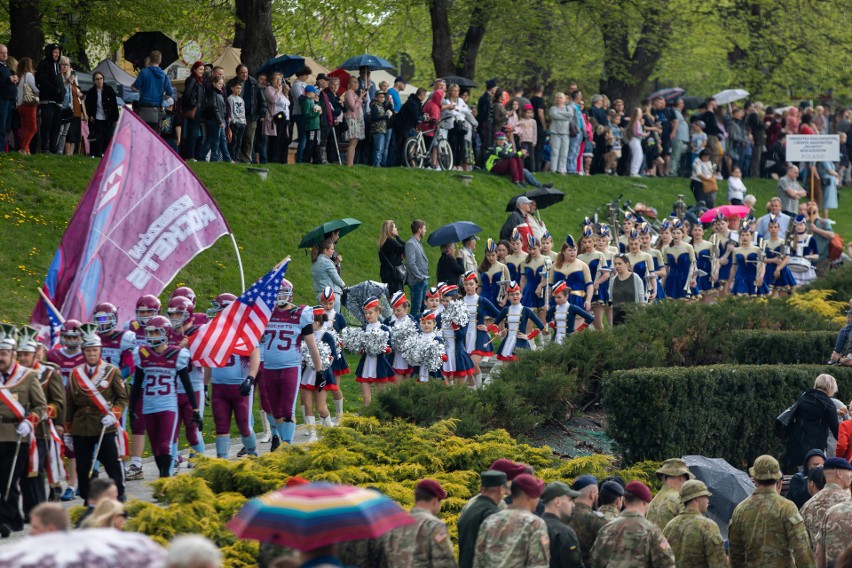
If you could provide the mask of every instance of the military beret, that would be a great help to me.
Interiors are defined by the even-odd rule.
[[[545,483],[529,474],[524,473],[517,476],[513,481],[513,488],[516,487],[531,498],[536,499],[542,495],[545,487]]]
[[[423,479],[417,484],[415,489],[426,492],[441,500],[446,499],[447,494],[439,482],[433,479]]]
[[[481,485],[486,488],[493,487],[499,487],[507,484],[508,480],[506,475],[503,471],[490,470],[480,473]]]
[[[615,494],[619,496],[624,496],[624,487],[619,483],[615,481],[610,480],[603,483],[600,488],[601,492],[606,491]]]
[[[541,495],[541,500],[547,503],[558,497],[567,496],[574,498],[581,496],[581,493],[572,489],[566,484],[562,482],[552,482],[547,484]]]
[[[649,504],[653,499],[653,495],[647,485],[639,481],[630,481],[625,487],[625,491],[635,497]]]
[[[527,472],[526,466],[523,465],[504,458],[501,458],[492,463],[489,469],[503,472],[506,474],[508,481],[513,481],[518,476]]]
[[[588,486],[593,485],[597,486],[598,482],[597,477],[590,475],[582,475],[576,479],[572,485],[572,488],[577,491],[581,490]]]
[[[826,470],[833,469],[852,470],[852,466],[849,461],[844,458],[840,457],[829,457],[822,466],[824,471]]]

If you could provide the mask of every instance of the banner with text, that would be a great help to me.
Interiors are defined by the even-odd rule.
[[[786,160],[792,162],[817,162],[828,161],[837,162],[840,158],[840,144],[838,135],[788,135],[786,138]]]

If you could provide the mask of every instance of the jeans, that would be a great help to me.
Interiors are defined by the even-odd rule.
[[[262,128],[256,128],[255,132],[252,134],[253,138],[253,152],[257,152],[257,162],[253,155],[250,162],[254,163],[259,163],[264,164],[268,163],[268,154],[267,150],[268,146],[268,137],[262,134]],[[248,136],[248,127],[244,136]]]
[[[581,144],[583,140],[582,134],[579,134],[574,137],[570,137],[570,142],[567,159],[567,173],[572,174],[578,173],[577,164]]]
[[[379,168],[382,164],[384,156],[384,152],[386,149],[386,144],[388,135],[385,131],[384,133],[373,133],[373,154],[372,165]]]
[[[427,279],[415,284],[409,284],[411,299],[411,315],[416,319],[418,319],[420,314],[423,309],[424,305],[426,291],[428,287],[428,279]]]
[[[523,168],[523,171],[525,182],[537,188],[541,188],[542,184],[537,180],[529,170]]]
[[[0,102],[0,151],[5,152],[7,147],[7,139],[10,129],[13,111],[15,107],[15,100],[2,99]]]
[[[393,167],[396,165],[399,143],[396,133],[392,130],[388,130],[386,137],[386,141],[384,155],[384,160],[383,165],[386,167]]]
[[[232,123],[230,126],[232,134],[232,140],[229,146],[229,152],[232,158],[239,155],[239,152],[242,146],[242,142],[246,126],[245,124]]]
[[[183,136],[185,152],[184,150],[185,159],[199,159],[198,151],[200,147],[198,140],[201,135],[201,126],[202,122],[200,109],[197,109],[194,119],[185,119],[184,136]]]
[[[223,159],[229,162],[231,161],[231,157],[228,151],[227,140],[224,128],[215,120],[205,120],[205,126],[206,134],[200,151],[201,156],[206,156],[208,151],[211,153],[210,162],[215,162]]]
[[[300,114],[293,117],[298,128],[298,135],[296,159],[296,163],[302,163],[304,151],[307,141],[307,133],[305,129],[304,120],[303,115]]]
[[[683,153],[687,145],[688,144],[676,138],[672,140],[671,166],[669,173],[669,177],[679,177],[679,171]]]

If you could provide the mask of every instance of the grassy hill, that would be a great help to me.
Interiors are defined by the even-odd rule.
[[[476,173],[468,186],[451,173],[399,169],[348,168],[336,166],[270,165],[267,181],[237,165],[196,163],[191,165],[214,196],[232,227],[241,251],[248,284],[289,253],[293,259],[287,276],[295,283],[297,302],[313,303],[308,255],[295,248],[304,232],[326,220],[352,216],[364,222],[363,226],[338,242],[338,251],[344,258],[342,278],[349,284],[378,277],[377,237],[383,219],[395,219],[403,239],[410,237],[409,224],[413,218],[424,218],[429,230],[455,220],[471,220],[483,227],[482,238],[496,237],[506,217],[505,205],[517,191],[505,178]],[[16,323],[27,321],[48,266],[67,223],[96,166],[96,160],[74,157],[1,155],[0,166],[0,319]],[[542,216],[559,244],[569,231],[577,237],[579,223],[597,207],[619,195],[654,205],[663,216],[681,192],[691,201],[687,180],[592,177],[570,177],[542,174],[541,181],[550,181],[567,194],[564,202],[543,211]],[[199,307],[206,309],[210,300],[222,291],[239,292],[239,275],[231,242],[223,238],[211,249],[200,255],[176,277],[169,290],[182,283],[193,287],[199,296]],[[762,205],[775,193],[775,182],[749,179],[746,184]],[[852,207],[846,201],[835,215],[841,234],[852,235]],[[439,251],[427,247],[434,273]]]

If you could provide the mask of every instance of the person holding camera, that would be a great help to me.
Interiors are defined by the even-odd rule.
[[[810,201],[799,206],[799,213],[805,216],[807,220],[807,230],[816,246],[818,258],[813,261],[817,277],[821,276],[828,272],[831,266],[831,259],[828,258],[829,248],[829,244],[834,237],[834,233],[830,219],[821,218],[819,214],[819,206],[815,201]]]

